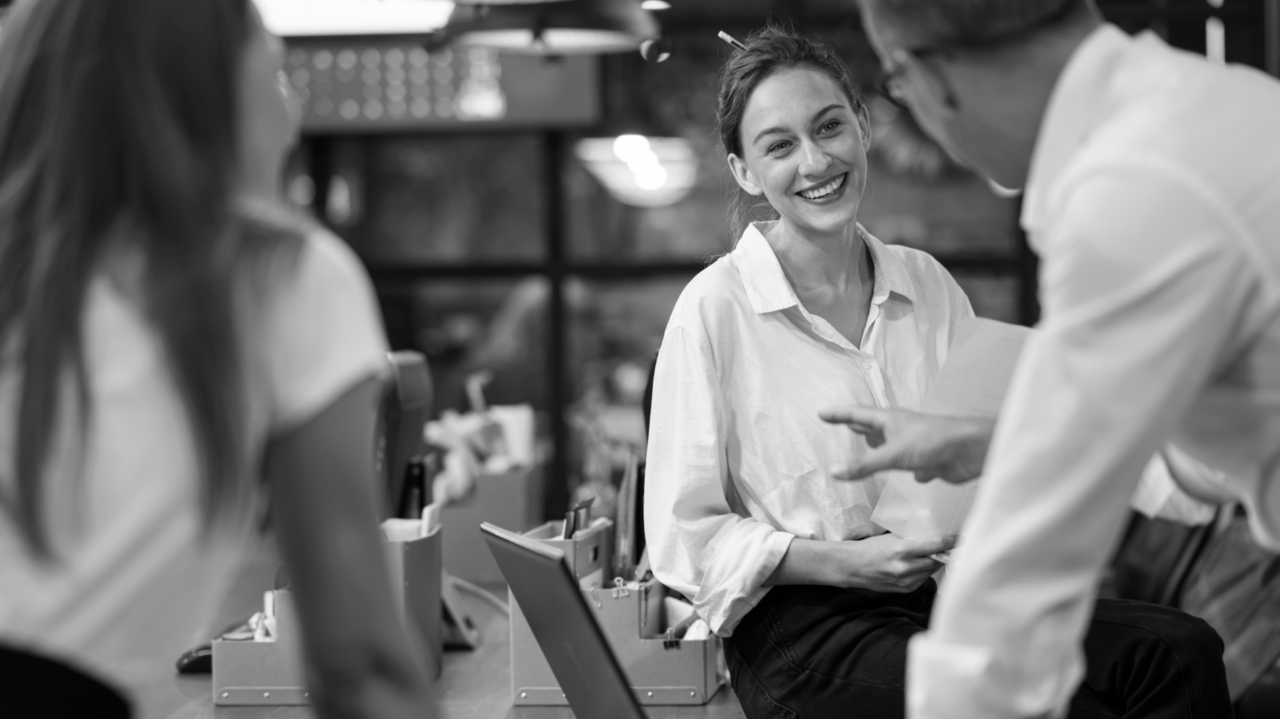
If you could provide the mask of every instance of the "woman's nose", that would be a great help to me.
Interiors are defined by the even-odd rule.
[[[826,171],[831,164],[831,158],[821,146],[814,142],[807,140],[802,143],[802,162],[800,168],[800,172],[805,175],[820,175]]]

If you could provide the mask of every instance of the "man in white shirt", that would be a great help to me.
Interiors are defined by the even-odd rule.
[[[912,718],[1060,716],[1082,673],[1080,643],[1098,576],[1117,540],[1143,467],[1162,444],[1180,448],[1164,454],[1186,491],[1209,502],[1239,501],[1247,508],[1256,541],[1280,551],[1280,190],[1280,142],[1276,141],[1280,86],[1259,71],[1218,65],[1169,48],[1154,36],[1129,37],[1101,20],[1091,0],[859,0],[864,21],[887,73],[883,87],[947,148],[1002,186],[1026,189],[1021,221],[1041,261],[1041,329],[1026,348],[996,427],[891,413],[834,412],[885,446],[877,462],[962,480],[982,469],[984,480],[945,592],[937,602],[930,629],[911,642],[907,699]]]

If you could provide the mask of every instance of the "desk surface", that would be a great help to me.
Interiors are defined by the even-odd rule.
[[[571,719],[574,714],[566,707],[513,707],[510,694],[509,637],[507,618],[488,605],[467,596],[467,604],[482,627],[483,641],[477,650],[446,652],[442,677],[435,686],[440,702],[442,719]],[[139,716],[143,719],[299,719],[314,717],[310,707],[214,707],[212,703],[211,678],[207,675],[191,677],[176,675],[140,695]],[[744,719],[744,715],[731,689],[726,684],[707,705],[678,707],[648,707],[645,712],[653,719]]]

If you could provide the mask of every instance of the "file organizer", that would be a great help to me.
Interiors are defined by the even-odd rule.
[[[605,579],[612,554],[613,526],[608,520],[577,533],[573,540],[560,539],[563,523],[555,520],[523,534],[563,550],[569,564],[613,651],[642,705],[701,705],[709,701],[725,680],[720,665],[720,638],[714,635],[702,641],[668,641],[663,637],[665,588],[654,579],[624,591]],[[510,608],[512,697],[514,705],[569,705],[515,597],[510,594]]]
[[[213,703],[218,706],[251,705],[304,705],[310,703],[301,651],[301,630],[290,593],[286,590],[276,590],[275,597],[276,632],[274,641],[239,641],[218,639],[213,642]],[[393,586],[392,598],[407,630],[415,635],[424,650],[430,676],[439,678],[442,669],[441,598],[442,559],[442,530],[437,527],[428,537],[405,542],[384,541],[383,546]]]
[[[535,527],[543,520],[543,473],[540,466],[515,468],[503,473],[482,473],[476,479],[476,489],[472,495],[442,508],[441,521],[447,536],[444,549],[444,568],[453,576],[481,585],[505,583],[501,573],[478,528],[485,521],[520,533]]]

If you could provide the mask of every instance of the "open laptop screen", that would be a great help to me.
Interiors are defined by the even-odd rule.
[[[485,522],[481,527],[486,541],[568,701],[577,719],[643,719],[645,715],[605,637],[584,598],[578,582],[565,562],[562,551]]]

